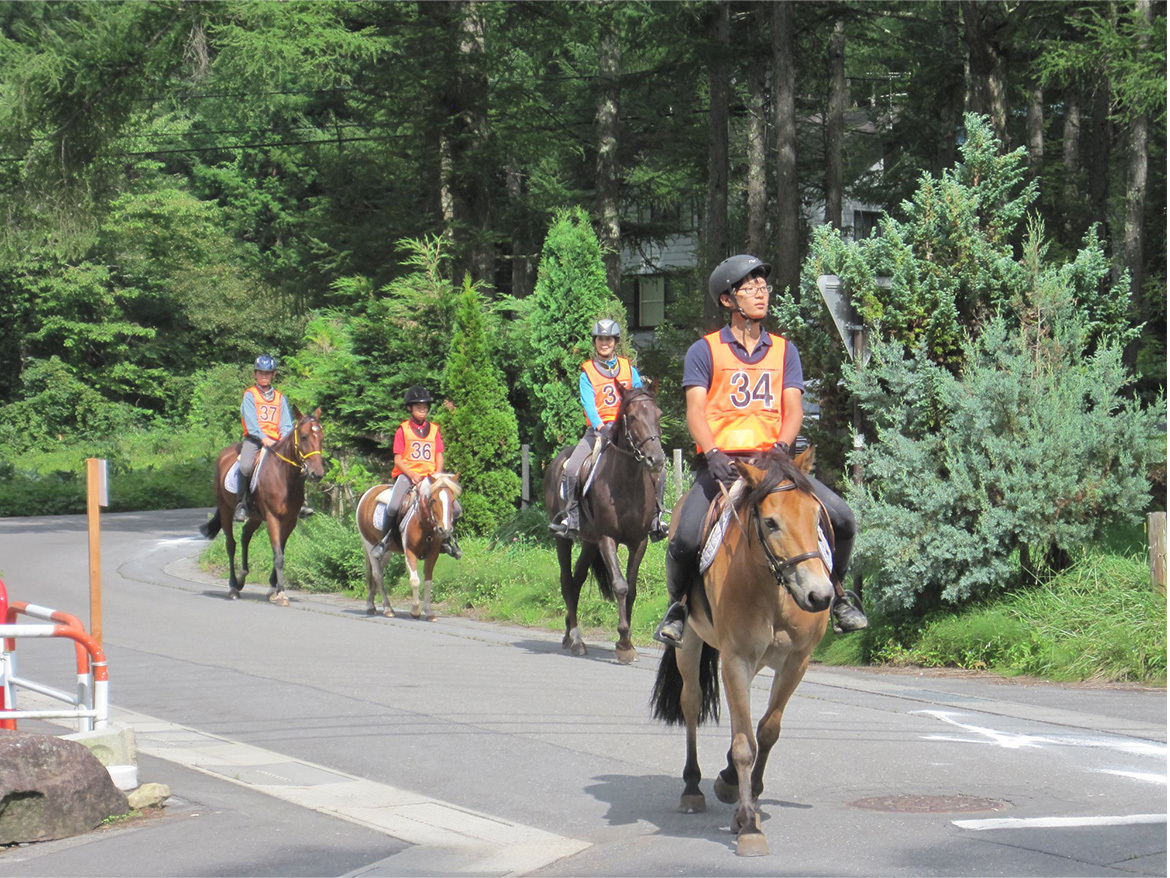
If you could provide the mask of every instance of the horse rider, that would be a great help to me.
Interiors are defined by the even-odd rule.
[[[428,420],[432,397],[427,389],[417,385],[409,388],[404,395],[404,404],[411,416],[400,424],[393,441],[394,466],[392,474],[395,480],[385,511],[385,521],[382,538],[371,550],[372,559],[378,560],[383,556],[397,530],[400,507],[408,492],[434,473],[443,472],[444,445],[439,426]],[[453,534],[442,544],[441,551],[458,560],[462,554]],[[459,515],[459,506],[456,500],[455,517]]]
[[[688,612],[682,601],[698,571],[698,557],[702,526],[710,503],[720,491],[719,484],[730,485],[739,477],[733,459],[748,461],[774,454],[789,457],[802,423],[803,370],[796,346],[764,329],[772,287],[766,282],[772,266],[749,254],[740,254],[722,261],[709,276],[709,293],[721,310],[730,311],[730,324],[692,344],[685,357],[683,378],[687,425],[698,449],[695,484],[686,497],[666,554],[667,585],[671,603],[654,636],[662,643],[680,645]],[[835,552],[830,576],[837,591],[832,606],[835,631],[845,632],[863,629],[869,624],[856,596],[842,588],[856,532],[855,516],[845,502],[817,479],[810,478],[816,495],[827,511],[835,534]]]
[[[291,409],[286,397],[272,385],[275,376],[276,364],[275,358],[268,354],[261,354],[254,363],[254,385],[244,391],[241,407],[241,419],[244,432],[239,461],[237,486],[238,502],[233,518],[237,522],[246,522],[248,517],[247,499],[257,454],[261,448],[269,448],[294,429],[294,424]]]
[[[564,465],[561,476],[560,495],[564,500],[564,505],[557,519],[549,525],[555,535],[571,539],[577,536],[579,528],[579,498],[577,492],[577,480],[583,462],[595,448],[600,433],[610,438],[621,402],[614,383],[619,383],[626,389],[643,386],[641,376],[628,358],[615,355],[621,332],[618,322],[612,319],[599,319],[592,328],[594,355],[583,364],[579,378],[579,396],[586,420],[586,430]],[[657,512],[649,534],[653,541],[666,537],[667,529],[662,520],[665,472],[659,474],[657,482]]]

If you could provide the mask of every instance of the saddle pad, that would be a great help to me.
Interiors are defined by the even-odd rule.
[[[720,546],[732,513],[732,506],[725,505],[709,532],[700,555],[700,574],[705,573],[712,564]],[[720,503],[723,499],[718,497],[714,503]]]
[[[226,490],[232,493],[239,493],[238,477],[239,473],[239,459],[237,458],[225,473],[223,485]],[[267,455],[267,449],[262,449],[257,459],[256,465],[253,471],[250,487],[254,490],[257,484],[261,468]]]
[[[380,494],[372,514],[372,520],[374,529],[378,532],[383,531],[385,523],[385,512],[387,504]]]

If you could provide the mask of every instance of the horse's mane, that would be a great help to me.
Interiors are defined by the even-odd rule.
[[[626,409],[632,402],[637,401],[643,398],[649,398],[653,403],[654,397],[650,390],[644,386],[639,387],[634,387],[624,390],[621,401],[618,414],[619,417],[624,414]]]
[[[449,489],[456,498],[463,492],[461,486],[456,482],[453,474],[445,472],[435,472],[430,477],[432,482],[430,490],[433,491],[438,488],[445,487]]]
[[[756,466],[764,471],[763,479],[749,492],[744,491],[743,506],[755,506],[782,483],[788,481],[794,482],[795,488],[805,493],[812,493],[812,484],[808,477],[788,458],[777,455],[767,454],[758,459]]]

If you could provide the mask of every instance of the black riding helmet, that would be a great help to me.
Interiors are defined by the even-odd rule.
[[[720,296],[725,293],[730,293],[745,279],[754,272],[760,272],[765,278],[770,274],[771,266],[754,256],[747,254],[741,254],[730,257],[719,264],[712,272],[709,279],[709,294],[718,307],[725,308],[720,301]]]
[[[429,390],[417,385],[409,388],[404,395],[404,406],[409,409],[413,405],[417,403],[424,403],[428,405],[434,402]]]

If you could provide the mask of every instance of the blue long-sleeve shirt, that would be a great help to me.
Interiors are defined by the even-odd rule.
[[[593,386],[587,373],[582,369],[579,380],[579,396],[587,418],[591,426],[595,429],[599,429],[602,425],[602,421],[596,407],[596,398]],[[631,363],[631,387],[642,387],[643,383],[638,370]],[[616,368],[617,362],[616,358],[604,364],[609,369]]]
[[[259,440],[263,432],[259,423],[254,396],[250,393],[245,392],[241,406],[241,414],[246,434]],[[294,426],[291,410],[287,397],[281,394],[281,409],[279,417],[279,429],[281,438],[291,432]]]

